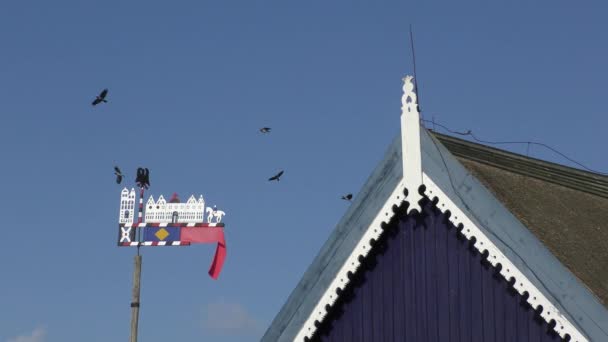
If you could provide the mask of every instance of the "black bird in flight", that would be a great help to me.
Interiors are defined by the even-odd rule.
[[[147,189],[150,187],[149,176],[149,170],[146,168],[138,168],[137,171],[136,183],[138,187]]]
[[[281,171],[267,180],[271,181],[276,180],[276,181],[280,181],[280,177],[283,175],[284,171],[282,169]]]
[[[95,99],[92,103],[93,106],[95,106],[100,103],[105,102],[103,103],[107,103],[107,100],[105,99],[108,93],[108,89],[106,88],[107,89],[103,89],[101,92]]]
[[[351,201],[353,197],[354,196],[350,193],[346,195],[341,197],[341,199],[349,201]]]
[[[118,166],[115,166],[114,168],[114,172],[116,176],[116,182],[117,184],[121,184],[123,177],[123,173],[122,175],[121,171]]]
[[[272,130],[271,129],[270,127],[264,127],[260,129],[260,132],[264,134],[268,133]]]

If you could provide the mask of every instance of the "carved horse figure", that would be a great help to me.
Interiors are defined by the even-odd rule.
[[[216,210],[214,213],[215,218],[217,223],[220,223],[222,218],[225,214],[225,212],[220,210]]]
[[[213,208],[209,207],[206,208],[206,213],[208,214],[207,221],[209,223],[211,223],[213,217],[217,218],[216,219],[216,223],[220,223],[222,218],[225,214],[225,212],[220,210],[217,210],[214,205],[214,207]]]

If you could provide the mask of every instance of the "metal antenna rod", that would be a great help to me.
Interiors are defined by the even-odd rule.
[[[417,95],[418,103],[418,110],[421,116],[421,119],[424,119],[422,112],[420,109],[421,100],[420,97],[420,90],[418,87],[416,68],[416,62],[414,44],[412,25],[410,23],[409,30],[410,38],[410,42],[412,54],[413,69],[414,75],[414,83]]]

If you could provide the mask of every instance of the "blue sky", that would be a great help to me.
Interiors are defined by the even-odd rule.
[[[0,208],[3,215],[0,288],[0,342],[120,341],[128,339],[133,249],[116,247],[118,206],[121,186],[115,185],[111,167],[117,164],[128,174],[126,183],[132,185],[137,166],[150,167],[152,186],[148,194],[170,196],[174,191],[185,197],[202,193],[207,201],[225,211],[228,258],[218,282],[206,275],[215,247],[206,245],[178,248],[143,249],[141,341],[258,341],[349,204],[339,198],[348,191],[356,194],[399,130],[401,78],[412,70],[407,27],[414,26],[422,114],[456,130],[469,130],[486,140],[533,140],[549,144],[593,169],[608,172],[606,153],[606,102],[608,67],[606,5],[560,1],[469,1],[447,4],[398,1],[109,1],[72,1],[1,1],[0,6],[0,155],[2,159]],[[569,165],[567,160],[534,146],[530,155]],[[96,94],[107,86],[109,103],[93,108],[90,103]],[[269,183],[267,179],[281,168],[286,172],[280,183]],[[262,125],[274,128],[270,135],[262,136],[257,131]],[[523,154],[526,146],[503,146]]]

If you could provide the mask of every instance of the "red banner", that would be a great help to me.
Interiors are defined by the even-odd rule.
[[[217,246],[214,258],[208,273],[214,279],[218,278],[223,266],[226,255],[226,246],[223,227],[182,227],[180,240],[184,242],[199,243],[217,243]]]

